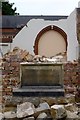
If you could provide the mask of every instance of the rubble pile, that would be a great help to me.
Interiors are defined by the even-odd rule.
[[[70,118],[71,119],[78,120],[80,119],[80,89],[78,88],[80,85],[80,63],[76,62],[78,61],[70,62],[63,62],[63,56],[60,55],[55,57],[49,58],[48,58],[44,56],[36,55],[34,56],[25,50],[23,50],[17,47],[16,47],[10,52],[6,53],[0,61],[0,68],[2,76],[2,83],[0,80],[0,95],[2,95],[0,100],[0,102],[4,103],[2,107],[4,107],[3,110],[3,114],[1,110],[0,111],[0,120],[4,120],[5,119],[7,120],[12,119],[17,120],[21,119],[26,120],[39,120],[40,118],[46,120],[49,118],[52,119],[62,119],[66,120]],[[50,97],[45,97],[41,98],[37,97],[38,98],[27,97],[21,98],[23,97],[17,97],[17,98],[12,96],[13,87],[17,87],[16,88],[20,86],[20,63],[23,62],[35,62],[39,63],[46,62],[44,63],[49,62],[53,63],[62,62],[64,66],[64,82],[65,94],[66,92],[65,97],[56,98]],[[77,95],[76,97],[74,96]],[[2,98],[3,95],[3,100]],[[78,90],[79,92],[77,92]],[[2,94],[1,93],[2,91]]]
[[[9,120],[40,120],[38,119],[45,120],[50,120],[48,119],[53,120],[53,119],[58,120],[63,120],[61,119],[66,120],[70,119],[75,120],[80,120],[80,113],[79,109],[76,104],[72,104],[74,103],[64,105],[60,104],[54,104],[50,106],[47,102],[40,103],[37,107],[32,103],[30,102],[25,102],[21,104],[18,104],[14,111],[9,111],[2,113],[0,113],[0,120],[6,120],[4,119]]]

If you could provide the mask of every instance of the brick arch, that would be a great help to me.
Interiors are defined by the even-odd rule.
[[[48,26],[42,29],[38,34],[35,40],[34,47],[34,51],[35,55],[38,55],[38,44],[41,36],[48,31],[53,30],[61,34],[63,37],[65,41],[66,45],[66,52],[67,50],[67,44],[68,46],[67,39],[67,34],[60,28],[56,26],[52,25]]]

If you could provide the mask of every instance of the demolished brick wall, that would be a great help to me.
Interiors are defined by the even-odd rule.
[[[25,50],[20,49],[18,48],[14,48],[13,51],[8,53],[3,56],[2,66],[1,70],[2,68],[2,91],[3,101],[1,102],[5,102],[5,98],[6,99],[9,97],[7,96],[12,96],[12,91],[13,87],[19,87],[20,83],[20,62],[22,62],[26,60],[28,61],[28,60],[32,59],[33,56],[28,52]]]
[[[80,87],[80,63],[79,63],[75,61],[76,62],[68,62],[65,64],[64,65],[64,79],[65,91],[68,93],[74,93],[75,95],[76,89],[79,85]]]
[[[18,48],[14,48],[13,51],[8,53],[3,56],[2,66],[1,70],[2,68],[2,79],[3,77],[2,84],[2,91],[3,101],[1,102],[5,102],[5,100],[9,97],[7,96],[12,96],[12,93],[13,87],[19,87],[20,83],[20,62],[26,61],[31,62],[33,59],[33,55],[29,54],[30,53],[25,50],[20,49]],[[65,93],[70,93],[75,94],[76,90],[76,88],[79,84],[80,86],[80,62],[79,64],[76,60],[75,62],[68,62],[64,63],[64,83]]]

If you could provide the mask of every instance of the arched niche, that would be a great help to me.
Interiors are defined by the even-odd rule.
[[[65,32],[60,28],[56,26],[52,25],[51,25],[49,26],[48,26],[42,29],[38,34],[35,40],[34,47],[34,51],[35,55],[39,55],[38,54],[42,56],[50,57],[55,55],[61,52],[67,52],[67,44],[68,46],[67,41],[67,36]]]

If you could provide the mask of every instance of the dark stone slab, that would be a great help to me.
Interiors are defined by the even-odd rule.
[[[63,65],[61,64],[48,64],[50,63],[45,64],[41,63],[42,64],[38,63],[40,64],[21,64],[21,87],[26,86],[48,86],[52,85],[51,86],[56,84],[60,85],[59,84],[63,85]]]
[[[44,64],[46,63],[33,63],[35,64],[31,63],[33,64],[27,63],[28,64],[22,63],[21,66],[20,71],[20,75],[21,85],[19,89],[13,89],[13,95],[15,96],[19,96],[34,97],[44,97],[42,96],[47,97],[47,96],[50,97],[48,96],[57,97],[64,96],[63,81],[63,65],[59,63],[60,64],[55,63],[57,64],[48,63]]]
[[[30,88],[32,87],[25,87],[18,89],[13,89],[13,95],[16,96],[21,96],[34,97],[44,97],[42,96],[47,97],[54,97],[52,96],[57,97],[64,96],[64,89],[62,87],[58,86],[54,87],[56,86],[40,86],[42,87],[38,86],[33,86],[35,87]]]

